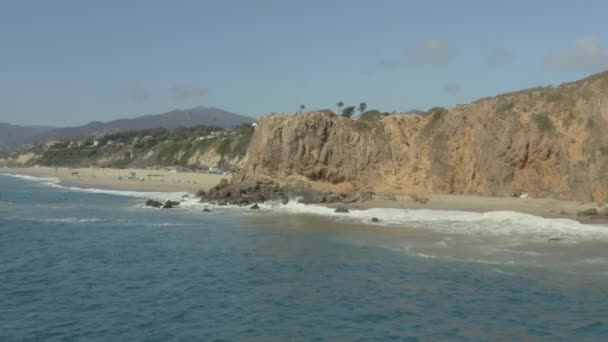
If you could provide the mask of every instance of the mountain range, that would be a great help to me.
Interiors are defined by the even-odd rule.
[[[0,122],[0,147],[15,147],[36,142],[88,136],[96,136],[119,131],[130,131],[157,128],[165,128],[192,127],[201,125],[219,127],[231,127],[254,122],[253,118],[226,111],[221,109],[200,106],[191,109],[181,110],[175,110],[161,114],[144,115],[134,118],[126,118],[103,122],[96,121],[80,126],[62,128],[41,126],[17,126]]]

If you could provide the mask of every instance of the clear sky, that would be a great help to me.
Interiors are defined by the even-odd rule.
[[[503,1],[475,0],[444,1],[364,0],[243,0],[189,1],[71,0],[1,0],[0,5],[0,121],[22,124],[78,125],[94,120],[103,121],[202,105],[212,106],[256,117],[271,112],[294,112],[302,103],[311,109],[334,108],[338,100],[352,105],[366,100],[369,109],[392,110],[427,109],[435,105],[448,106],[511,90],[574,80],[608,68],[607,25],[608,1],[520,0]]]

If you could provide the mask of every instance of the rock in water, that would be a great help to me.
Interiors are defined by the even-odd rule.
[[[175,207],[179,205],[181,203],[177,201],[175,201],[167,200],[163,206],[161,207],[164,209],[170,209]]]
[[[335,212],[338,213],[349,213],[349,210],[347,208],[339,207],[335,209]]]
[[[210,209],[206,208],[205,207],[202,211],[202,212],[206,212],[207,213],[212,212]]]
[[[378,218],[374,217],[371,219],[371,222],[375,222],[376,223],[380,221]]]
[[[249,208],[252,209],[260,209],[260,208],[257,203],[253,205]]]
[[[150,199],[146,201],[145,205],[149,207],[160,208],[164,205],[160,202],[155,200]]]

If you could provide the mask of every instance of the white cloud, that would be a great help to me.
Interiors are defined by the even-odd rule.
[[[130,88],[126,90],[127,96],[132,100],[138,102],[142,102],[148,99],[149,98],[149,94],[147,89],[139,87],[133,87],[135,88]]]
[[[608,68],[608,52],[602,48],[600,40],[595,37],[587,36],[589,37],[581,37],[576,39],[575,45],[572,49],[559,51],[550,52],[546,54],[544,59],[545,67],[551,70],[559,71],[580,72],[596,72]]]
[[[176,84],[171,90],[175,98],[179,100],[200,99],[205,98],[208,93],[208,88],[206,85],[193,83],[183,83],[181,84]]]
[[[409,63],[416,64],[421,64],[444,65],[449,64],[453,58],[453,53],[449,45],[446,41],[439,39],[430,39],[421,46],[409,52],[407,60]]]
[[[494,51],[487,57],[487,63],[489,66],[498,67],[504,66],[509,64],[512,62],[513,58],[512,52],[506,49],[498,49]]]
[[[460,91],[460,87],[458,84],[452,83],[448,83],[442,86],[442,91],[450,95],[455,95],[459,93]]]
[[[396,59],[388,59],[381,61],[379,64],[380,67],[387,70],[392,70],[397,69],[403,66],[403,61]]]

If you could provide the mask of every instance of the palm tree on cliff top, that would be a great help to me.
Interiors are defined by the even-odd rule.
[[[338,112],[341,112],[342,111],[342,107],[344,107],[344,103],[343,101],[339,101],[336,105],[338,108]]]

